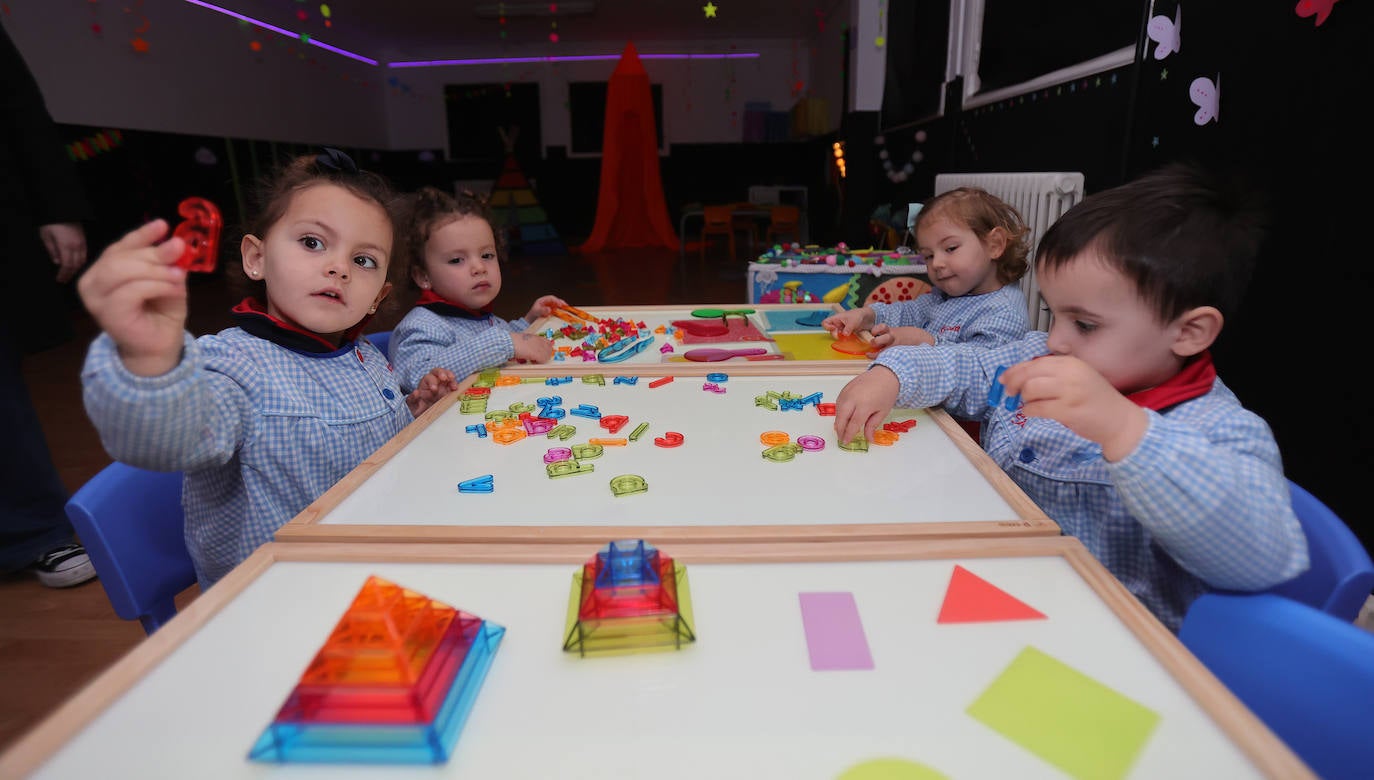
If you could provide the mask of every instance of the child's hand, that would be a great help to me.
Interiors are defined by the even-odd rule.
[[[935,341],[934,337],[924,329],[912,326],[906,326],[893,328],[884,324],[878,324],[872,328],[871,332],[873,336],[871,343],[873,350],[866,354],[869,358],[875,357],[878,352],[887,347],[895,345],[914,346],[925,344],[933,345]]]
[[[515,353],[514,357],[517,361],[540,363],[547,362],[553,357],[554,345],[552,341],[539,335],[517,333],[512,335]]]
[[[159,218],[134,230],[109,246],[78,282],[77,289],[84,305],[102,329],[114,340],[123,363],[131,373],[141,376],[160,376],[175,367],[181,358],[187,309],[186,271],[174,265],[185,247],[185,241],[175,237],[159,245],[154,244],[169,232],[167,223]]]
[[[415,390],[406,397],[406,402],[411,412],[413,417],[418,417],[435,403],[448,394],[457,390],[459,384],[453,372],[444,368],[434,368],[421,379]]]
[[[554,308],[565,307],[569,305],[562,299],[553,295],[545,295],[536,300],[525,317],[526,321],[532,324],[541,318],[548,316]]]
[[[900,383],[896,375],[885,366],[875,365],[846,384],[837,397],[835,430],[840,442],[849,442],[861,432],[871,441],[874,433],[894,406],[900,389]]]
[[[821,326],[836,336],[851,335],[871,327],[875,320],[875,315],[872,309],[867,306],[848,310],[827,317],[822,321]]]
[[[1105,377],[1079,358],[1051,355],[1010,366],[1000,377],[1007,396],[1021,394],[1023,415],[1054,419],[1077,434],[1102,446],[1104,457],[1109,461],[1117,461],[1133,452],[1146,431],[1148,420],[1145,411],[1116,390]]]

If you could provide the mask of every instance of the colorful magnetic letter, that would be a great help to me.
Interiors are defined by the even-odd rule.
[[[647,492],[648,486],[644,478],[638,475],[627,474],[615,477],[610,480],[610,488],[615,496],[619,497]]]
[[[458,484],[459,493],[490,493],[494,491],[493,476],[489,474],[483,476],[463,481]]]
[[[203,198],[191,197],[179,202],[178,213],[185,219],[174,228],[173,235],[183,239],[186,247],[176,264],[189,272],[210,272],[214,270],[218,259],[218,247],[222,224],[221,214],[213,203]]]
[[[685,440],[681,433],[673,432],[665,432],[665,436],[654,438],[655,445],[660,447],[669,448],[680,446]]]
[[[1004,397],[1005,387],[999,379],[1008,366],[998,366],[995,371],[993,379],[987,395],[988,405],[995,408],[1001,403],[1007,411],[1014,411],[1021,406],[1022,402],[1020,394],[1013,396]]]

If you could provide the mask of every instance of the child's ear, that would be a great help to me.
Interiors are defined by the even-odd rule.
[[[1223,316],[1217,308],[1210,306],[1202,306],[1185,311],[1177,320],[1180,326],[1172,351],[1180,357],[1191,357],[1209,348],[1219,335],[1223,325]]]
[[[415,284],[423,290],[427,290],[431,287],[427,272],[423,267],[416,266],[411,268],[411,277]]]
[[[1008,238],[1006,231],[999,226],[992,229],[987,235],[983,243],[990,257],[995,260],[1000,258],[1007,248]]]
[[[370,313],[375,313],[380,304],[388,297],[393,288],[392,283],[386,282],[379,292],[370,308]]]
[[[264,261],[262,242],[259,238],[250,234],[245,234],[241,241],[241,250],[242,266],[245,273],[250,279],[258,280],[262,278]]]

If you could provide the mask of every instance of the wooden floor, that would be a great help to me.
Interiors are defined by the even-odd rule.
[[[44,588],[29,574],[0,577],[0,692],[0,751],[144,638],[140,625],[116,617],[98,580],[65,591]],[[689,253],[681,263],[678,251],[637,250],[586,256],[515,257],[503,269],[503,288],[495,306],[496,314],[508,318],[520,317],[540,294],[554,293],[576,305],[607,305],[707,303],[737,303],[746,301],[745,256],[734,259]],[[75,306],[72,314],[78,337],[65,345],[25,359],[25,376],[57,467],[68,490],[73,491],[110,462],[82,408],[79,374],[86,347],[98,332],[85,313]],[[227,312],[238,296],[222,275],[192,278],[189,329],[198,336],[232,326]],[[404,313],[404,305],[380,312],[368,331],[389,330]],[[181,607],[196,597],[194,587],[179,598]]]

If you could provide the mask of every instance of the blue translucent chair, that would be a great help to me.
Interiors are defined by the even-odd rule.
[[[126,620],[138,619],[149,635],[177,613],[174,597],[198,581],[184,539],[184,517],[181,502],[183,473],[150,471],[115,462],[98,472],[68,500],[65,511],[88,554],[117,615]]]
[[[1204,594],[1191,605],[1180,628],[1179,640],[1263,722],[1324,780],[1374,777],[1374,633],[1303,603],[1270,593],[1253,594]]]
[[[391,335],[391,331],[384,331],[376,333],[366,334],[366,336],[389,360],[389,344]]]
[[[1267,591],[1313,606],[1347,622],[1353,622],[1374,588],[1374,564],[1360,540],[1334,512],[1302,487],[1289,481],[1292,505],[1307,537],[1311,567],[1306,573]],[[1369,769],[1374,777],[1374,765]]]

